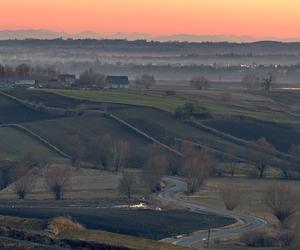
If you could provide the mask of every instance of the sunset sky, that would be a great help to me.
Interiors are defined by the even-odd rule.
[[[9,29],[47,29],[57,31],[63,31],[72,33],[89,30],[104,34],[110,34],[118,32],[129,33],[137,32],[146,33],[152,36],[176,34],[206,34],[245,35],[257,38],[275,37],[280,38],[300,38],[300,0],[294,0],[0,0],[0,30]]]

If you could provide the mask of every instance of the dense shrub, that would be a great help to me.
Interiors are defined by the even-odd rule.
[[[264,234],[260,232],[249,232],[251,233],[247,233],[242,236],[241,241],[247,245],[245,246],[254,247],[271,247],[275,245],[275,240],[272,236]]]

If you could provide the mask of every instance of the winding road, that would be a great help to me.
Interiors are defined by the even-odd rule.
[[[264,226],[268,222],[258,217],[247,215],[242,215],[235,212],[230,211],[223,209],[218,209],[210,208],[203,206],[177,198],[176,194],[183,192],[187,190],[187,183],[177,178],[169,177],[165,177],[164,180],[168,184],[169,188],[159,194],[159,198],[163,200],[186,208],[194,212],[205,213],[213,213],[221,216],[230,217],[234,218],[239,221],[242,221],[242,223],[237,223],[231,226],[220,228],[212,229],[210,233],[210,239],[223,238],[227,238],[233,236],[238,236],[244,233],[256,230]],[[171,238],[164,240],[173,244],[187,247],[191,247],[202,241],[206,240],[208,236],[208,232],[203,231],[199,231],[187,236],[183,236],[179,238]]]

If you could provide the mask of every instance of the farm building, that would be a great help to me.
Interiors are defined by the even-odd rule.
[[[129,80],[128,76],[107,76],[106,79],[106,85],[113,89],[121,89],[128,88],[130,83]]]
[[[75,83],[76,79],[76,75],[72,74],[62,74],[58,76],[58,79],[63,85],[68,86],[73,85]]]
[[[36,80],[35,83],[35,87],[38,88],[64,88],[65,86],[62,82],[57,79],[50,79],[48,80]]]

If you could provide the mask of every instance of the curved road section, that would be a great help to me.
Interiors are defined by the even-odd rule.
[[[187,183],[179,179],[171,177],[165,177],[164,181],[168,183],[169,188],[159,194],[160,198],[166,201],[186,208],[194,212],[203,213],[211,213],[226,217],[230,217],[243,222],[244,223],[238,223],[234,225],[222,228],[212,229],[210,233],[210,239],[223,238],[234,236],[238,236],[244,233],[256,230],[264,226],[267,222],[260,218],[248,215],[243,215],[230,211],[223,209],[218,209],[210,208],[196,204],[183,200],[176,198],[176,194],[187,191]],[[187,236],[183,236],[179,238],[175,239],[166,239],[165,241],[178,245],[187,247],[191,247],[196,244],[202,241],[207,240],[208,235],[208,231],[199,231]]]

